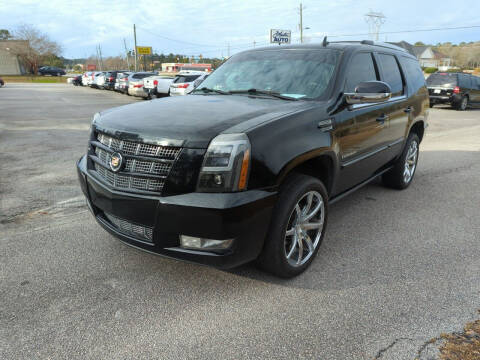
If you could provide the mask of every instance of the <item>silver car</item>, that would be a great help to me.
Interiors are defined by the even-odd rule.
[[[118,91],[123,93],[127,93],[128,89],[129,80],[129,76],[133,73],[129,72],[121,72],[123,73],[118,73],[117,76],[115,84],[115,91]]]
[[[143,97],[145,98],[147,94],[144,88],[144,81],[143,79],[150,76],[155,75],[155,73],[147,72],[135,72],[137,73],[132,73],[128,78],[128,95]]]
[[[170,85],[170,96],[186,95],[193,91],[209,74],[209,73],[197,71],[181,71],[176,77]]]

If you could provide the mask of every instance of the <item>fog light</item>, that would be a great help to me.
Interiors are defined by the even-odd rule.
[[[229,248],[233,244],[233,239],[221,240],[217,240],[201,238],[188,236],[184,235],[180,235],[180,246],[185,249],[208,250],[224,250]]]

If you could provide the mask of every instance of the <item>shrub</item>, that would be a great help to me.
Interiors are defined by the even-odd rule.
[[[438,71],[438,68],[434,67],[426,67],[424,70],[425,73],[430,74],[434,73]]]

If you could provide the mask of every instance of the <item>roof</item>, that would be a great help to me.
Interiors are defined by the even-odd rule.
[[[362,41],[339,41],[327,42],[326,47],[321,43],[298,44],[284,45],[279,46],[275,45],[264,47],[257,48],[244,51],[245,52],[249,52],[267,50],[290,50],[295,49],[316,50],[328,48],[333,49],[343,50],[359,48],[368,48],[372,50],[383,48],[383,49],[387,48],[394,51],[398,51],[404,53],[408,53],[408,51],[401,47],[394,44],[364,40]]]
[[[417,58],[424,52],[429,48],[431,48],[431,46],[414,46],[413,49],[414,54]]]
[[[414,50],[414,46],[411,44],[407,42],[402,40],[403,41],[397,42],[387,42],[390,44],[395,45],[404,49],[408,52],[413,55],[415,55]]]

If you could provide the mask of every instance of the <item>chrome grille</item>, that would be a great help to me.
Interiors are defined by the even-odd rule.
[[[161,192],[163,188],[164,184],[164,179],[150,179],[131,176],[115,173],[96,163],[94,164],[97,174],[99,175],[109,184],[117,188],[134,189],[157,192]]]
[[[164,163],[153,161],[144,161],[131,159],[127,159],[125,166],[124,171],[141,173],[156,174],[163,175],[167,175],[171,167],[171,163]],[[95,152],[98,158],[107,166],[108,166],[111,157],[108,152],[100,148],[96,148]]]
[[[147,144],[143,143],[137,143],[129,141],[121,140],[112,137],[108,135],[102,133],[98,133],[97,140],[104,145],[116,151],[121,151],[123,154],[130,155],[153,156],[163,158],[171,159],[175,159],[181,149],[177,147],[171,147]]]
[[[152,243],[153,235],[153,229],[154,228],[136,224],[120,218],[106,212],[104,212],[105,217],[121,232],[128,235],[133,236],[142,240],[146,240]]]
[[[100,143],[109,148],[109,152],[92,142],[95,154],[97,158],[94,163],[94,169],[97,175],[101,178],[108,184],[117,188],[127,190],[139,190],[153,192],[161,192],[164,186],[165,180],[169,173],[182,148],[178,147],[172,147],[140,143],[118,139],[103,133],[97,133],[96,140]],[[124,156],[125,166],[119,173],[112,172],[109,166],[111,159],[111,152],[118,151]],[[145,157],[140,159],[137,157]],[[141,174],[145,174],[144,178]]]

